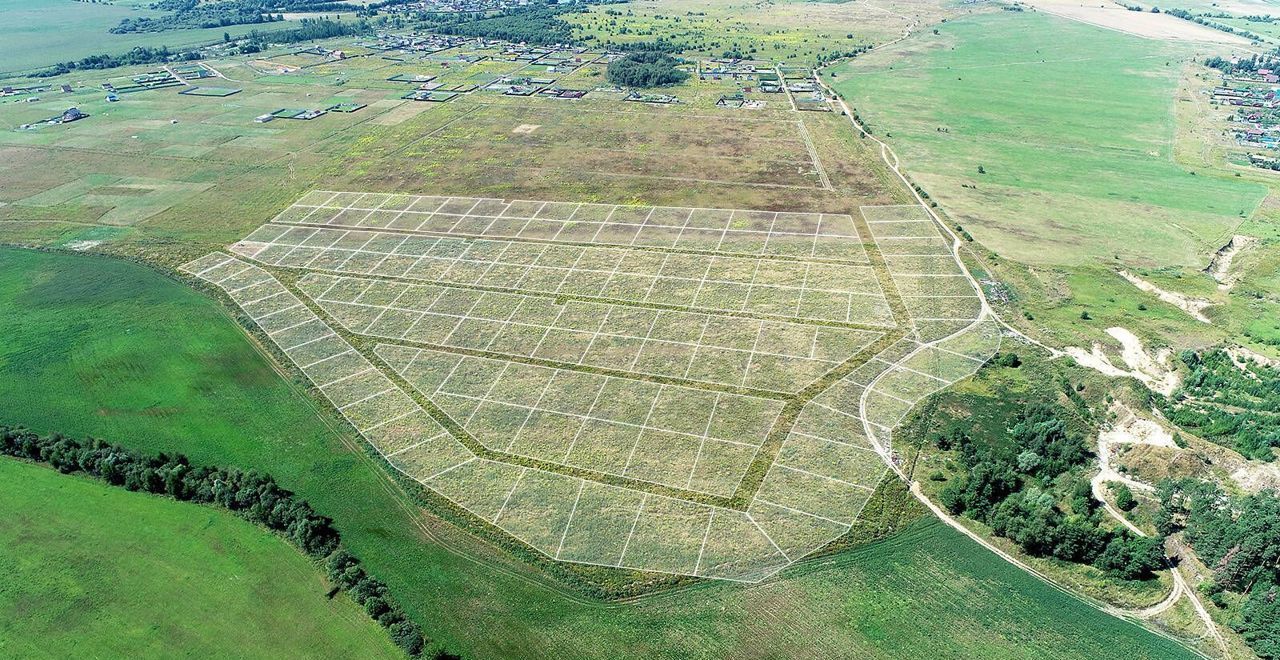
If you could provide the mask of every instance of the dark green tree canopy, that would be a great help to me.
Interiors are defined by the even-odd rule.
[[[668,54],[656,51],[643,51],[631,53],[610,63],[607,70],[608,80],[615,85],[644,88],[665,86],[680,83],[689,77],[688,73],[676,68],[679,62]]]

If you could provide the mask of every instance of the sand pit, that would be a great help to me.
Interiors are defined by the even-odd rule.
[[[1121,344],[1121,357],[1128,369],[1117,367],[1106,354],[1101,343],[1095,342],[1090,352],[1078,347],[1068,347],[1064,351],[1083,366],[1094,369],[1104,374],[1115,377],[1131,377],[1137,379],[1153,391],[1168,395],[1174,391],[1180,382],[1180,378],[1172,367],[1172,350],[1167,348],[1161,349],[1153,356],[1143,348],[1141,340],[1128,330],[1120,327],[1108,328],[1107,333]]]
[[[1249,236],[1235,235],[1229,242],[1217,251],[1204,271],[1216,280],[1219,284],[1219,290],[1230,290],[1239,278],[1239,273],[1232,273],[1230,269],[1234,259],[1243,251],[1252,246],[1258,239]]]
[[[1113,410],[1117,413],[1118,421],[1110,428],[1100,433],[1099,443],[1108,445],[1119,444],[1143,444],[1174,449],[1178,448],[1173,439],[1172,433],[1158,422],[1137,416],[1133,411],[1121,404],[1116,404]]]

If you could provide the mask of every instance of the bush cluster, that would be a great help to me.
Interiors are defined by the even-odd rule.
[[[1164,566],[1163,541],[1105,529],[1088,483],[1073,469],[1086,464],[1090,455],[1080,434],[1070,430],[1058,405],[1036,402],[1025,407],[1008,431],[1008,442],[990,443],[978,442],[959,426],[933,435],[932,441],[940,450],[956,450],[965,471],[945,486],[938,496],[942,504],[954,514],[962,514],[991,526],[993,534],[1015,541],[1027,554],[1092,565],[1114,577],[1125,579],[1147,579]],[[1055,491],[1067,493],[1071,512],[1061,509]]]
[[[641,51],[631,53],[610,63],[607,68],[607,78],[611,83],[620,86],[647,88],[665,86],[680,83],[688,78],[689,74],[677,68],[677,60],[664,52],[656,51]]]

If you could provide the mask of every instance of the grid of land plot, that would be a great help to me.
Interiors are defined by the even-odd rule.
[[[315,192],[223,253],[211,254],[183,267],[232,299],[392,466],[473,514],[556,560],[751,582],[763,579],[848,532],[893,461],[891,430],[923,397],[975,371],[999,346],[999,327],[963,298],[981,302],[951,258],[945,240],[921,214],[905,207],[862,208],[884,263],[872,267],[848,216],[572,204]],[[915,333],[898,330],[876,268],[901,292]],[[715,242],[696,243],[704,228]],[[525,235],[539,225],[549,234]]]
[[[447,431],[269,273],[258,267],[221,253],[214,253],[183,266],[184,270],[221,288],[299,368],[330,402],[375,448],[410,476],[425,478],[474,458],[473,454],[453,438]]]
[[[999,350],[1002,339],[1001,327],[994,319],[984,315],[970,325],[965,332],[951,335],[939,341],[921,343],[909,338],[905,338],[849,374],[841,385],[831,388],[812,402],[835,411],[852,410],[847,402],[835,403],[828,398],[842,391],[856,391],[858,397],[856,418],[863,424],[863,435],[882,456],[890,457],[892,450],[892,432],[916,404],[928,396],[974,373]]]
[[[216,252],[183,267],[220,288],[231,297],[393,466],[545,554],[564,561],[749,582],[761,580],[848,531],[880,474],[862,486],[819,475],[830,456],[794,457],[766,477],[764,490],[772,499],[756,496],[746,512],[613,486],[578,477],[479,458],[456,440],[266,270]],[[707,411],[704,400],[688,401],[689,392],[658,387],[639,434],[660,432],[668,437],[697,435],[703,451],[695,455],[683,485],[728,491],[741,474],[740,461],[716,448],[719,444],[755,447],[766,419],[777,414],[779,402],[717,394]],[[439,369],[422,368],[434,358],[460,358],[445,353],[424,358],[422,349],[388,345],[377,348],[379,358],[402,365],[396,372],[414,379],[420,389],[431,387],[462,401],[477,386],[485,390],[480,405],[497,401],[520,401],[523,379],[492,373],[496,360],[457,359],[442,378]],[[626,383],[605,378],[592,398],[595,406],[608,397],[614,407],[577,415],[585,426],[627,429]],[[555,371],[527,376],[548,378],[538,396],[569,397],[564,401],[547,404],[573,415],[571,397],[580,393],[576,387],[552,387],[554,379],[576,375]],[[664,441],[657,456],[639,459],[644,470],[668,461]],[[708,416],[700,432],[689,425],[690,417]],[[645,456],[640,437],[630,451]]]
[[[300,290],[353,333],[429,345],[473,350],[496,355],[532,358],[557,363],[778,392],[795,392],[875,341],[883,332],[579,301],[558,301],[553,298],[355,277],[309,273],[298,282]]]
[[[919,338],[924,341],[938,340],[962,330],[979,318],[983,311],[982,301],[969,279],[954,258],[947,240],[939,231],[935,223],[922,206],[894,206],[862,207],[861,211],[891,274],[894,284]]]
[[[268,265],[420,280],[459,286],[488,287],[534,294],[632,302],[705,310],[850,324],[890,326],[893,316],[872,267],[866,266],[631,249],[431,236],[389,232],[303,227],[268,224],[235,245],[232,251]]]
[[[566,242],[670,248],[756,256],[787,256],[867,263],[867,256],[850,215],[701,208],[620,205],[370,193],[313,191],[276,217],[277,223],[302,223],[364,229],[392,229],[493,238],[520,238]]]
[[[376,354],[488,448],[576,468],[682,489],[724,496],[731,496],[783,407],[783,401],[648,382],[393,345],[377,345]]]

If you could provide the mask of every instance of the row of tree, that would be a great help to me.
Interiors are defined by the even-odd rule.
[[[254,30],[237,40],[240,53],[254,53],[262,51],[270,44],[289,44],[351,35],[372,33],[376,28],[367,21],[336,21],[325,19],[301,19],[294,28],[265,32]],[[203,58],[199,50],[173,51],[163,46],[158,48],[136,47],[122,54],[99,54],[57,64],[50,68],[30,75],[34,77],[46,78],[65,74],[75,70],[96,70],[138,65],[194,61]],[[224,35],[224,41],[231,41],[230,35]]]
[[[1232,497],[1214,484],[1191,479],[1161,482],[1158,489],[1162,505],[1156,521],[1161,532],[1167,534],[1181,531],[1203,562],[1212,570],[1213,582],[1202,587],[1218,607],[1228,606],[1227,592],[1245,596],[1232,626],[1261,658],[1280,658],[1280,508],[1280,495],[1275,490]]]
[[[569,7],[532,4],[526,7],[516,8],[495,16],[473,13],[449,14],[431,14],[422,16],[424,30],[441,34],[465,36],[539,45],[575,44],[572,25],[560,17],[564,14],[574,10]]]
[[[1259,69],[1269,69],[1280,68],[1280,63],[1273,54],[1261,55],[1255,54],[1247,58],[1242,57],[1235,60],[1228,59],[1218,56],[1209,57],[1204,61],[1205,65],[1222,71],[1228,74],[1239,72],[1255,72]]]
[[[340,535],[330,519],[315,512],[309,504],[278,485],[270,475],[224,467],[193,466],[184,455],[172,454],[146,455],[92,438],[82,442],[56,434],[40,436],[28,430],[0,427],[0,454],[45,463],[63,473],[84,473],[125,489],[170,497],[182,501],[218,506],[281,535],[315,560],[324,560],[334,587],[347,591],[379,624],[386,628],[396,644],[411,656],[422,656],[429,644],[418,625],[409,620],[381,582],[367,573],[356,558],[341,547]],[[434,647],[430,652],[433,658],[454,657]]]
[[[283,15],[275,14],[265,14],[253,8],[240,6],[235,3],[225,3],[230,6],[205,7],[177,12],[157,17],[124,18],[108,31],[113,34],[148,33],[156,33],[174,30],[218,28],[246,24],[255,24],[284,21]]]
[[[374,24],[366,20],[349,21],[321,19],[304,19],[299,20],[297,27],[266,32],[254,30],[238,40],[240,53],[254,53],[265,49],[271,44],[287,44],[314,41],[352,35],[373,33],[377,30]]]
[[[115,33],[161,32],[171,30],[213,28],[244,24],[253,24],[280,21],[284,20],[283,12],[339,12],[356,10],[352,5],[330,0],[219,0],[215,2],[202,2],[198,0],[161,0],[150,5],[151,9],[171,12],[163,16],[126,18],[109,31]]]
[[[1090,483],[1080,474],[1090,455],[1081,435],[1063,421],[1065,411],[1054,403],[1034,403],[1025,407],[1011,424],[1006,437],[997,441],[976,439],[961,426],[933,435],[932,442],[941,450],[955,450],[964,472],[950,481],[939,494],[940,501],[952,514],[961,514],[989,525],[995,535],[1015,541],[1027,554],[1092,565],[1110,575],[1124,579],[1146,579],[1165,566],[1162,540],[1140,537],[1125,531],[1115,532],[1102,526],[1103,516],[1091,494]],[[1064,499],[1068,510],[1058,503]]]
[[[1221,23],[1211,20],[1204,15],[1197,15],[1183,9],[1175,8],[1171,9],[1166,9],[1164,13],[1186,20],[1193,22],[1224,32],[1241,36],[1254,41],[1261,41],[1262,37],[1252,32]],[[1158,8],[1153,8],[1152,13],[1159,13]]]
[[[51,77],[65,74],[75,70],[96,70],[138,65],[186,61],[194,61],[200,59],[200,52],[193,50],[174,52],[163,46],[158,48],[136,47],[122,54],[103,54],[91,55],[78,60],[59,63],[48,69],[35,73],[32,77]]]

